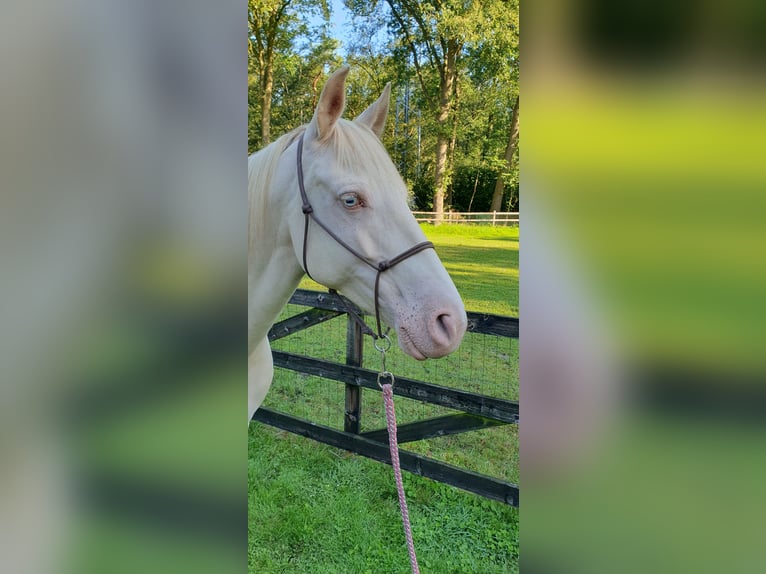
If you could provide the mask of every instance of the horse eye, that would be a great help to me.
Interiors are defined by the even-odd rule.
[[[351,209],[356,207],[360,205],[360,199],[356,193],[346,193],[341,196],[341,200],[342,200],[345,207]]]

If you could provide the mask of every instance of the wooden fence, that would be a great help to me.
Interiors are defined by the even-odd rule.
[[[274,366],[340,382],[345,385],[345,404],[344,427],[342,431],[285,413],[262,407],[255,413],[254,420],[386,463],[390,464],[387,433],[385,428],[360,433],[361,388],[380,392],[376,371],[362,368],[363,350],[363,336],[359,325],[349,317],[346,329],[346,359],[344,364],[277,350],[273,350]],[[458,413],[400,425],[398,432],[399,443],[404,443],[507,424],[518,424],[519,402],[442,386],[428,382],[397,376],[394,393],[414,400],[455,409]],[[513,506],[519,506],[519,488],[515,484],[461,468],[401,449],[401,465],[403,469]],[[273,341],[345,314],[349,303],[336,295],[317,291],[296,290],[289,303],[312,308],[273,325],[268,340]],[[519,323],[517,318],[468,312],[468,332],[512,338],[519,337]]]
[[[519,212],[452,212],[450,211],[443,214],[442,223],[477,224],[497,226],[519,225]],[[436,215],[432,212],[414,211],[413,213],[418,222],[432,223],[436,221]]]

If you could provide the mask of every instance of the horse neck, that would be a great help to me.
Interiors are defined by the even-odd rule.
[[[252,348],[264,337],[297,287],[304,273],[295,256],[292,245],[275,245],[273,249],[259,257],[255,257],[250,266],[248,279],[249,323],[249,343]]]
[[[304,273],[295,253],[287,224],[287,219],[282,213],[289,208],[290,202],[270,200],[257,194],[267,194],[272,191],[267,188],[255,190],[251,188],[251,225],[251,238],[248,253],[248,333],[249,347],[251,351],[267,334],[269,329],[298,285]]]

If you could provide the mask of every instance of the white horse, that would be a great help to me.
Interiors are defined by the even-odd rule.
[[[376,306],[374,291],[377,271],[369,262],[387,261],[426,240],[408,207],[406,187],[379,139],[385,126],[391,85],[387,85],[379,99],[352,122],[341,118],[345,103],[345,82],[348,66],[333,73],[325,85],[310,123],[284,136],[249,158],[249,196],[248,317],[249,357],[248,421],[252,418],[272,383],[273,365],[267,332],[305,274],[304,261],[315,281],[340,292],[365,311],[373,312]],[[466,314],[458,291],[432,248],[414,253],[379,276],[378,304],[381,320],[395,329],[401,350],[418,360],[446,356],[458,347],[467,326]],[[302,138],[302,170],[306,195],[317,217],[343,241],[366,259],[367,263],[349,251],[311,219],[308,236],[298,177],[298,146]]]

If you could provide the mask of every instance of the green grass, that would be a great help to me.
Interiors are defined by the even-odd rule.
[[[255,423],[249,429],[249,571],[263,573],[315,572],[320,573],[409,572],[391,468],[387,466]],[[514,572],[518,570],[518,511],[438,483],[404,473],[416,545],[423,572]],[[468,310],[502,314],[518,314],[518,228],[443,226],[423,226],[456,284]],[[389,368],[397,374],[505,398],[518,399],[518,340],[468,334],[457,353],[439,361],[416,362],[402,354],[394,344],[388,363]],[[518,428],[509,426],[406,444],[405,449],[511,481],[518,482]],[[266,405],[336,428],[343,426],[343,385],[278,369]],[[345,349],[345,319],[336,319],[276,342],[275,348],[343,362]],[[400,424],[452,412],[445,409],[397,397],[397,417]],[[362,424],[364,431],[385,426],[380,393],[363,391]],[[379,358],[366,340],[364,367],[377,369]],[[282,316],[301,311],[301,307],[288,306]],[[319,288],[307,279],[300,287]]]
[[[498,227],[467,225],[442,225],[437,227],[427,224],[420,224],[427,237],[435,244],[436,250],[462,296],[466,309],[473,311],[515,316],[519,314],[518,292],[519,268],[519,227]],[[322,286],[305,277],[300,288],[324,290]]]
[[[519,310],[518,288],[519,272],[519,227],[498,227],[451,225],[444,225],[437,227],[424,225],[423,229],[428,237],[435,245],[445,267],[457,285],[467,309],[473,311],[518,316]]]
[[[312,573],[316,574],[407,573],[409,568],[393,478],[389,467],[290,435],[255,425],[250,437],[249,478],[251,482],[249,497],[249,571],[256,573]],[[501,573],[517,571],[518,539],[518,514],[516,510],[405,473],[404,481],[409,503],[415,542],[423,572],[444,573],[458,572]]]

